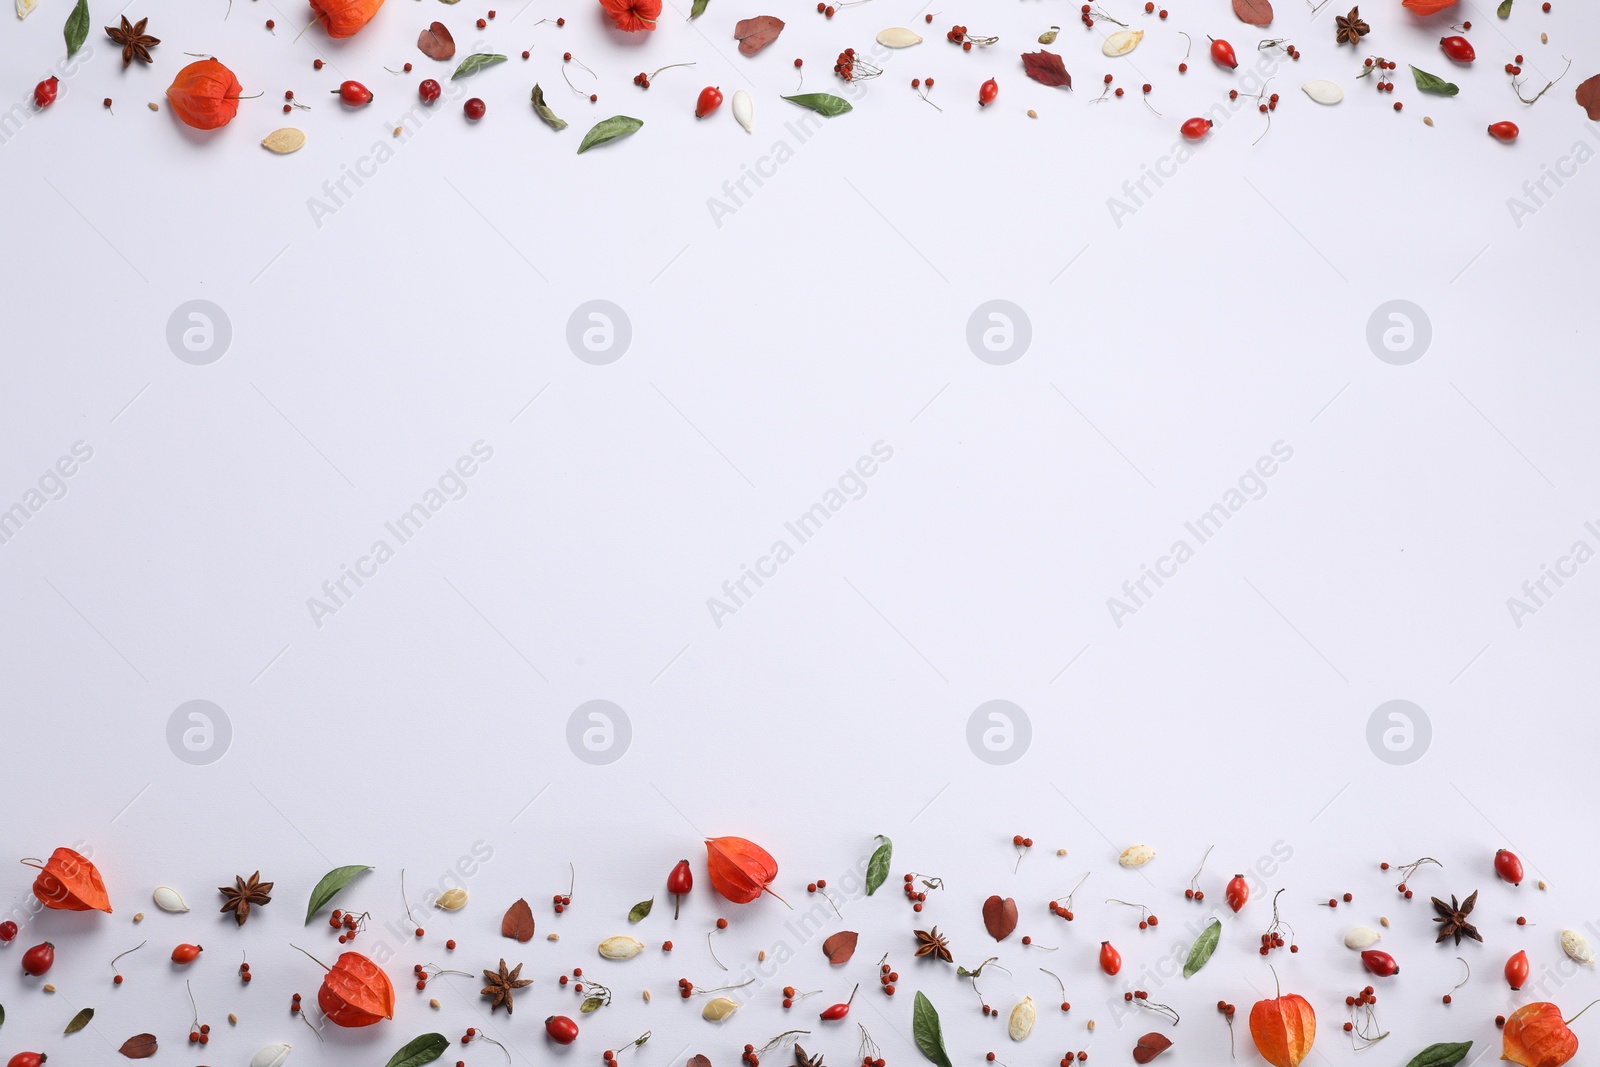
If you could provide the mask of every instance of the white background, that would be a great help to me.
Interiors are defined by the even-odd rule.
[[[609,34],[587,3],[505,2],[481,43],[513,58],[467,83],[490,107],[473,127],[452,98],[403,141],[389,136],[425,72],[413,36],[440,16],[471,51],[480,10],[394,0],[356,40],[330,44],[295,5],[186,0],[151,10],[156,66],[126,71],[97,29],[55,107],[21,122],[0,147],[6,354],[0,402],[0,506],[18,502],[77,440],[94,454],[0,551],[7,803],[0,856],[86,841],[111,886],[115,915],[34,918],[3,957],[48,936],[59,946],[54,1000],[0,958],[1,1052],[40,1048],[57,1064],[100,1062],[131,1033],[157,1031],[164,1062],[187,1062],[188,1002],[164,955],[180,939],[207,946],[188,976],[215,1038],[201,1062],[242,1064],[263,1041],[293,1041],[295,1063],[378,1062],[418,1032],[491,1025],[523,1064],[547,1055],[538,1021],[574,1004],[553,979],[576,964],[607,976],[618,996],[562,1058],[586,1062],[649,1027],[652,1066],[704,1051],[718,1067],[866,979],[855,1009],[897,1067],[920,1061],[908,1040],[911,992],[923,988],[944,1013],[954,1062],[1052,1063],[1069,1048],[1117,1063],[1155,1018],[1118,1019],[1122,990],[1139,985],[1184,1013],[1169,1063],[1221,1061],[1220,996],[1247,1008],[1272,982],[1253,947],[1277,886],[1302,951],[1273,962],[1320,1013],[1325,1061],[1348,1061],[1342,997],[1367,982],[1340,933],[1387,913],[1402,974],[1380,993],[1386,1063],[1447,1038],[1498,1048],[1491,1017],[1521,1001],[1497,977],[1506,955],[1527,946],[1546,994],[1571,1012],[1596,993],[1593,973],[1559,969],[1558,930],[1600,922],[1592,848],[1596,578],[1586,566],[1519,628],[1505,603],[1598,519],[1585,243],[1596,219],[1588,163],[1519,227],[1506,202],[1597,135],[1569,94],[1595,66],[1596,15],[1566,0],[1548,17],[1524,0],[1504,24],[1475,4],[1421,24],[1388,3],[1366,5],[1371,51],[1402,62],[1393,97],[1352,79],[1364,52],[1333,48],[1331,15],[1283,0],[1272,32],[1300,44],[1270,134],[1241,110],[1119,227],[1106,202],[1173,151],[1177,126],[1241,83],[1196,53],[1180,78],[1178,33],[1228,35],[1250,63],[1257,34],[1218,5],[1175,2],[1165,24],[1115,0],[1110,13],[1151,32],[1132,57],[1108,61],[1062,0],[951,7],[927,27],[912,2],[877,0],[827,21],[793,0],[768,9],[719,0],[691,27],[670,9],[650,38]],[[703,834],[759,839],[780,861],[779,891],[803,909],[807,878],[841,883],[882,832],[896,839],[896,864],[949,879],[927,910],[969,967],[988,954],[977,906],[992,891],[1015,896],[1043,954],[1008,943],[984,993],[997,1006],[1056,997],[1039,964],[1064,975],[1074,1007],[1013,1050],[950,971],[912,965],[907,904],[891,890],[844,906],[862,949],[833,974],[776,901],[719,909],[704,892]],[[333,955],[325,927],[299,928],[308,888],[329,866],[375,864],[344,902],[398,920],[400,868],[417,901],[480,841],[494,850],[457,916],[427,912],[422,946],[369,932],[364,949],[475,971],[505,953],[535,979],[513,1021],[486,1018],[472,979],[436,984],[440,1013],[402,982],[395,1022],[318,1042],[284,1010],[292,991],[314,998],[318,972],[288,942]],[[898,23],[930,34],[803,145],[786,128],[801,55],[809,92],[836,88],[830,57]],[[1115,626],[1105,604],[1281,440],[1294,455],[1140,612]],[[494,456],[347,604],[316,626],[307,605],[479,440]],[[740,611],[715,626],[706,605],[881,440],[894,456]],[[1421,894],[1482,891],[1472,982],[1445,1008],[1458,952],[1432,946],[1425,898],[1401,904],[1375,864],[1427,854],[1447,864],[1416,879]],[[209,137],[150,112],[187,52],[218,54],[261,99]],[[782,943],[800,955],[720,1029],[672,996],[677,977],[716,984],[703,933],[717,913],[732,916],[718,952],[737,967]],[[1267,873],[1209,969],[1185,984],[1170,969],[1234,870],[1253,870],[1278,845],[1293,857]],[[686,855],[701,881],[676,925],[659,898],[641,960],[602,966],[591,948]],[[45,0],[32,19],[0,28],[6,99],[20,100],[61,55],[62,0]],[[982,763],[965,741],[972,709],[997,698],[1027,710],[1033,742],[1009,767]],[[567,746],[568,715],[592,698],[625,708],[633,741],[617,763],[591,767]],[[172,710],[196,698],[224,708],[233,738],[218,762],[189,766],[166,743]],[[633,340],[610,366],[580,362],[565,341],[569,316],[592,298],[621,306]],[[1018,361],[994,367],[968,349],[967,319],[990,298],[1021,306],[1033,339]],[[233,339],[216,363],[190,366],[168,347],[168,317],[194,298],[221,306]],[[1397,298],[1420,306],[1433,336],[1419,361],[1393,367],[1368,347],[1368,317]],[[1396,766],[1368,747],[1368,717],[1391,698],[1424,708],[1433,735],[1419,759]],[[1076,92],[1024,80],[1015,56],[1053,22]],[[719,227],[706,203],[782,142],[792,156]],[[275,901],[237,931],[211,888],[260,868]],[[755,94],[756,133],[690,113],[706,83]],[[307,202],[380,145],[395,153],[318,227]],[[771,12],[790,22],[778,44],[746,60],[727,36],[736,18]],[[1573,56],[1573,73],[1533,109],[1515,103],[1500,66],[1520,50],[1534,90]],[[1452,70],[1432,43],[1459,16],[1474,20],[1479,65]],[[614,112],[646,120],[631,140],[575,156],[583,129]],[[518,895],[533,901],[542,936],[523,948],[497,938],[499,914]],[[1515,846],[1550,892],[1495,883],[1488,863],[1498,846]],[[1132,98],[1091,106],[1102,73],[1153,85],[1159,120]],[[598,72],[596,106],[569,93],[558,69],[565,48]],[[280,159],[254,143],[285,120],[308,131],[307,148]],[[344,113],[325,92],[347,76],[374,87],[373,107]],[[1453,101],[1410,89],[1408,60],[1462,84]],[[855,1062],[849,1027],[804,1039],[838,1067]],[[1141,936],[1106,896],[1149,902],[1164,923]],[[956,21],[1003,42],[968,56],[941,40]],[[526,104],[534,80],[573,127],[553,134]],[[1345,85],[1345,103],[1319,109],[1296,86],[1316,76]],[[1117,851],[1142,840],[1159,852],[1143,876],[1114,867]],[[158,915],[147,894],[163,882],[186,893],[189,916]],[[1089,869],[1070,928],[1043,910]],[[892,1002],[870,985],[885,950],[903,975]],[[26,901],[30,871],[16,866],[2,886],[8,912]],[[1115,981],[1093,970],[1107,936],[1128,961]],[[104,961],[147,936],[119,990]],[[1180,893],[1209,844],[1203,908]],[[549,914],[572,861],[579,871],[573,910]],[[826,990],[785,1016],[774,987]],[[59,1037],[74,1008],[98,1008],[92,1032]],[[1524,128],[1509,148],[1482,133],[1503,117]],[[690,59],[642,93],[631,75]],[[974,91],[993,74],[1002,98],[980,113]],[[906,85],[931,74],[941,115]],[[232,975],[242,949],[259,977],[245,990]],[[1038,842],[1015,875],[1012,833]],[[1357,902],[1332,914],[1313,902],[1347,890]],[[315,110],[279,115],[286,88]]]

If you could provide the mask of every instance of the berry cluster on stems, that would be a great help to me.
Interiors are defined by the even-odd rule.
[[[821,990],[799,992],[792,986],[786,986],[781,989],[782,997],[781,1006],[786,1010],[792,1008],[795,1002],[820,993]]]
[[[880,985],[885,995],[892,996],[896,993],[896,984],[899,980],[899,973],[895,971],[887,959],[888,954],[886,952],[879,962],[879,977]]]
[[[370,912],[363,912],[359,916],[352,912],[347,912],[335,909],[330,916],[328,925],[331,929],[340,931],[338,938],[338,944],[346,944],[354,941],[359,933],[365,929],[371,918]],[[419,928],[418,936],[422,936]]]
[[[413,975],[415,982],[415,988],[419,991],[424,991],[431,980],[445,974],[451,974],[469,977],[474,977],[467,972],[456,970],[448,970],[433,964],[426,964],[418,963],[413,966]]]
[[[558,893],[552,895],[553,909],[554,913],[561,914],[572,902],[572,894],[575,887],[575,865],[569,862],[570,877],[568,891],[564,894]],[[565,52],[563,56],[563,64],[575,62],[570,52]],[[579,95],[586,95],[579,90],[567,79],[568,86]],[[577,65],[589,72],[592,77],[594,72],[578,61]],[[565,65],[562,69],[564,79],[566,78]]]
[[[1408,883],[1424,865],[1432,865],[1442,867],[1442,863],[1434,858],[1425,856],[1411,863],[1395,867],[1400,873],[1400,880],[1396,885],[1397,892],[1406,899],[1412,899],[1413,891],[1409,888]],[[1366,62],[1366,69],[1357,77],[1364,77],[1371,72],[1374,61],[1369,58]],[[1387,861],[1380,863],[1380,870],[1387,871],[1392,867]],[[1381,57],[1376,61],[1381,69],[1385,62]],[[1395,67],[1395,63],[1388,63],[1386,68],[1392,71]],[[1393,83],[1389,83],[1386,91],[1393,92]],[[1383,84],[1380,80],[1380,91],[1384,90]]]
[[[685,62],[666,65],[650,73],[641,72],[635,75],[632,80],[634,85],[643,89],[649,89],[654,78],[665,70],[681,67],[693,67],[695,62]]]
[[[1073,1061],[1080,1062],[1087,1061],[1088,1055],[1087,1051],[1080,1050],[1075,1052],[1069,1051],[1065,1053],[1059,1062],[1059,1067],[1072,1067]]]
[[[964,51],[971,52],[974,46],[989,46],[999,42],[998,36],[976,36],[969,33],[965,25],[956,24],[947,32],[946,39],[951,43],[960,45]]]
[[[1021,860],[1034,845],[1033,838],[1018,834],[1013,836],[1012,843],[1017,852],[1017,860],[1014,866],[1014,873],[1020,869],[1020,864]]]
[[[1385,72],[1396,70],[1397,63],[1387,60],[1380,56],[1365,58],[1362,72],[1356,77],[1364,79],[1376,71],[1380,74],[1376,83],[1379,92],[1394,92],[1394,84]],[[1405,893],[1404,880],[1398,887],[1401,892]],[[1408,870],[1414,870],[1415,865],[1411,866]]]
[[[741,1053],[741,1062],[747,1067],[759,1067],[761,1056],[787,1042],[794,1040],[798,1035],[810,1034],[810,1030],[790,1030],[776,1036],[759,1048],[750,1043],[745,1044]]]
[[[846,82],[852,82],[871,79],[881,75],[883,70],[870,62],[858,59],[855,48],[847,48],[837,56],[833,69],[836,75]]]
[[[1071,1009],[1071,1005],[1066,996],[1066,992],[1064,984],[1058,975],[1051,971],[1041,967],[1041,971],[1056,980],[1061,993],[1060,1011],[1068,1013]]]
[[[1262,51],[1281,48],[1292,60],[1297,61],[1301,58],[1301,54],[1296,46],[1286,38],[1278,38],[1274,39],[1265,39],[1257,43],[1258,51]]]
[[[1235,1005],[1220,999],[1217,1003],[1217,1010],[1219,1014],[1223,1015],[1229,1030],[1230,1042],[1230,1057],[1233,1057],[1233,1022],[1236,1009]]]
[[[1204,899],[1204,893],[1200,886],[1199,880],[1203,872],[1205,865],[1215,845],[1210,845],[1206,850],[1184,893],[1186,899],[1202,903]],[[1150,91],[1150,87],[1145,84],[1144,89],[1145,94]]]
[[[904,875],[903,879],[905,895],[912,906],[913,912],[920,913],[927,898],[927,892],[944,888],[942,878],[910,872]],[[933,83],[931,78],[924,83],[931,89]],[[920,882],[923,888],[919,890],[916,885]]]
[[[1166,20],[1169,14],[1166,8],[1161,8],[1158,12],[1155,4],[1150,0],[1146,0],[1143,9],[1146,15],[1156,13],[1161,20]]]
[[[1068,894],[1050,901],[1049,906],[1050,912],[1069,922],[1073,921],[1074,917],[1072,909],[1072,904],[1075,893],[1089,877],[1089,872],[1084,875]]]
[[[1179,1021],[1179,1016],[1176,1010],[1167,1005],[1150,1001],[1148,992],[1143,989],[1124,992],[1124,1000],[1137,1006],[1163,1015],[1171,1019],[1175,1026]]]
[[[1127,24],[1113,18],[1089,3],[1083,3],[1080,9],[1080,20],[1086,28],[1092,28],[1097,19],[1103,19],[1125,28]],[[1164,11],[1161,17],[1165,17]]]
[[[1347,904],[1353,902],[1353,894],[1346,892],[1340,897],[1330,897],[1323,906],[1333,909],[1337,908],[1341,901]]]
[[[1345,996],[1345,1004],[1351,1013],[1351,1019],[1343,1024],[1342,1030],[1351,1035],[1352,1043],[1357,1051],[1367,1048],[1388,1036],[1388,1031],[1382,1031],[1376,1020],[1375,1007],[1377,1000],[1373,986],[1367,985],[1358,994]]]
[[[1145,905],[1121,900],[1116,898],[1107,898],[1106,903],[1112,903],[1132,908],[1137,908],[1140,912],[1140,917],[1137,928],[1142,931],[1159,925],[1158,917],[1149,911]]]
[[[942,112],[941,108],[927,97],[934,84],[934,80],[931,76],[927,78],[912,78],[911,87],[924,102]]]
[[[649,1040],[652,1032],[648,1030],[623,1047],[620,1051],[609,1049],[604,1050],[602,1058],[605,1067],[615,1067],[621,1054],[640,1047]]]
[[[1517,80],[1522,72],[1523,56],[1519,54],[1514,57],[1514,62],[1506,65],[1506,73],[1511,76],[1511,85],[1518,100],[1525,105],[1532,105],[1554,86],[1554,84],[1562,79],[1570,69],[1571,63],[1569,58],[1562,73],[1549,81],[1545,86],[1530,98],[1523,95],[1522,90],[1522,83]]]
[[[857,1023],[861,1038],[859,1048],[861,1055],[861,1067],[886,1067],[886,1061],[881,1054],[881,1050],[863,1024]]]
[[[476,1040],[488,1041],[500,1048],[510,1062],[510,1053],[504,1044],[473,1027],[468,1027],[460,1039],[460,1044],[467,1045]]]
[[[1285,890],[1280,888],[1273,896],[1272,907],[1272,923],[1261,936],[1260,955],[1267,957],[1272,949],[1284,947],[1286,943],[1291,953],[1298,953],[1298,945],[1286,940],[1283,931],[1287,931],[1289,938],[1293,937],[1293,928],[1279,918],[1278,899]]]
[[[198,1018],[198,1010],[194,1000],[190,983],[186,980],[186,987],[193,1012],[193,1019],[188,1037],[189,1044],[209,1044],[210,1024],[201,1024]]]

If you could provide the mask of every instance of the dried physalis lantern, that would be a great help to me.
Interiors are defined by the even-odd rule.
[[[321,23],[329,36],[333,38],[347,38],[355,34],[370,22],[382,4],[384,0],[309,0],[317,22]]]
[[[73,849],[61,847],[55,849],[47,862],[24,858],[23,863],[40,871],[33,884],[33,893],[46,908],[73,911],[98,910],[109,914],[112,910],[100,873],[88,859]]]
[[[217,129],[229,123],[237,114],[239,101],[242,97],[242,87],[230,69],[213,58],[193,62],[180,70],[167,91],[168,100],[178,118],[192,128],[203,130]]]
[[[707,840],[708,874],[714,889],[733,903],[748,903],[758,898],[763,892],[771,893],[769,886],[779,871],[773,857],[758,845],[746,839],[729,836]]]
[[[1503,1030],[1503,1052],[1501,1058],[1526,1067],[1561,1067],[1575,1057],[1579,1043],[1569,1024],[1594,1004],[1583,1009],[1570,1020],[1564,1020],[1558,1006],[1550,1002],[1535,1002],[1520,1007],[1507,1017]]]
[[[342,1027],[354,1028],[368,1026],[393,1017],[395,1000],[393,986],[386,973],[368,957],[356,952],[343,952],[331,969],[305,952],[326,971],[318,996],[318,1004],[330,1022]]]
[[[1303,997],[1295,994],[1284,994],[1280,992],[1274,999],[1257,1001],[1250,1010],[1249,1025],[1253,1041],[1263,1058],[1276,1067],[1297,1067],[1308,1055],[1315,1038],[1316,1022],[1313,1009]]]

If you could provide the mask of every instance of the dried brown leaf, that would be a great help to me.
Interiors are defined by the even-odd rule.
[[[1151,1032],[1139,1037],[1133,1050],[1133,1058],[1137,1064],[1147,1064],[1163,1052],[1172,1046],[1172,1041],[1158,1032]]]
[[[419,35],[417,44],[420,51],[429,58],[441,61],[451,59],[456,53],[456,45],[450,32],[443,23],[436,21]]]
[[[1270,0],[1232,0],[1233,11],[1242,22],[1259,27],[1269,26],[1273,19],[1274,13]]]
[[[704,1054],[696,1054],[688,1059],[686,1067],[712,1067],[711,1061]]]
[[[1586,80],[1577,87],[1575,97],[1578,104],[1586,110],[1587,116],[1590,120],[1600,120],[1600,74]]]
[[[744,56],[752,56],[775,41],[786,24],[775,16],[764,15],[738,21],[734,29],[734,37],[740,41],[738,49]]]
[[[1021,57],[1027,77],[1047,86],[1071,88],[1071,78],[1060,55],[1044,50],[1032,53],[1024,53]]]
[[[987,931],[997,942],[1002,941],[1013,933],[1018,923],[1018,910],[1014,899],[992,895],[984,902],[982,910],[984,922]]]
[[[822,945],[822,949],[830,964],[835,965],[841,965],[847,962],[853,955],[856,949],[859,935],[853,931],[840,931],[828,937]]]
[[[502,921],[501,930],[502,936],[513,939],[521,943],[526,943],[534,936],[535,924],[531,909],[525,899],[519,898],[507,911]]]
[[[125,1057],[132,1059],[141,1059],[153,1056],[157,1050],[158,1044],[156,1036],[150,1033],[142,1033],[129,1038],[123,1044],[119,1050]]]

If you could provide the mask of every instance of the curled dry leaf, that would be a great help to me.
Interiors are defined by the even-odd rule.
[[[1274,14],[1270,0],[1232,0],[1233,11],[1242,22],[1252,25],[1262,27],[1268,26],[1272,22]]]
[[[519,898],[506,912],[501,925],[501,936],[513,939],[521,943],[526,943],[534,936],[535,924],[531,908],[525,899]]]
[[[738,50],[742,55],[752,56],[775,41],[785,26],[784,21],[768,14],[738,21],[734,29],[734,37],[739,41]]]
[[[1577,87],[1575,95],[1576,102],[1585,109],[1587,116],[1590,120],[1600,120],[1600,75],[1596,75],[1584,81]]]
[[[263,147],[277,154],[290,154],[300,149],[305,144],[306,136],[301,130],[294,128],[280,128],[267,135],[261,142]],[[187,907],[170,909],[163,906],[163,910],[175,910],[188,911]],[[159,898],[156,903],[161,906]]]
[[[1172,1046],[1172,1041],[1158,1032],[1151,1032],[1139,1037],[1133,1050],[1133,1058],[1137,1064],[1147,1064]]]
[[[712,1067],[711,1061],[704,1054],[695,1054],[687,1060],[686,1067]]]
[[[456,46],[450,31],[443,23],[435,21],[419,35],[417,44],[420,51],[426,56],[432,59],[442,61],[452,59],[456,52]]]
[[[983,904],[982,911],[985,928],[996,941],[1002,941],[1013,933],[1018,923],[1018,908],[1013,898],[1002,898],[998,895],[991,895]]]
[[[435,906],[443,910],[452,911],[460,910],[468,902],[468,892],[460,886],[451,888],[439,895],[434,902]]]
[[[849,961],[856,949],[858,941],[858,933],[853,931],[840,931],[828,937],[822,945],[822,950],[831,965],[841,965]]]
[[[1046,86],[1071,88],[1071,77],[1059,55],[1042,49],[1037,52],[1022,54],[1021,59],[1028,77]]]
[[[1116,57],[1128,54],[1136,48],[1144,35],[1144,30],[1121,30],[1109,35],[1102,43],[1102,54],[1109,57]]]
[[[162,911],[172,913],[181,913],[189,911],[189,907],[179,892],[169,886],[159,886],[153,892],[153,901]]]
[[[896,49],[908,47],[921,43],[924,39],[911,29],[902,27],[890,27],[878,32],[876,39],[878,43],[886,47]]]
[[[150,1033],[142,1033],[129,1038],[122,1045],[119,1049],[120,1053],[129,1059],[141,1059],[153,1056],[159,1047],[156,1036]]]

